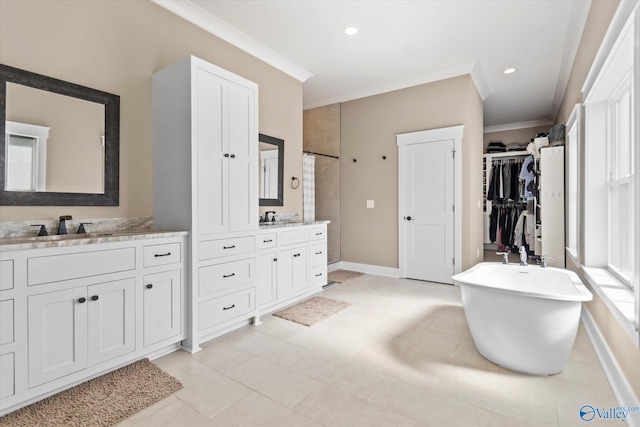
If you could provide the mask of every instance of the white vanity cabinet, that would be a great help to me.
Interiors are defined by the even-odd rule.
[[[188,298],[190,325],[185,349],[198,352],[200,343],[245,324],[256,315],[256,242],[258,211],[258,85],[199,58],[191,56],[152,74],[153,113],[153,150],[154,222],[157,227],[188,230],[190,234],[188,248],[190,291]]]
[[[66,240],[44,244],[37,242],[31,247],[0,246],[0,415],[139,359],[178,349],[186,335],[186,291],[185,286],[186,232],[168,233],[160,232],[141,237],[105,239],[98,242]]]
[[[260,313],[267,313],[305,298],[315,293],[320,292],[326,283],[327,260],[326,253],[326,224],[322,223],[291,225],[282,227],[272,226],[267,226],[260,230],[258,237],[258,246],[259,250],[258,259],[258,297]]]

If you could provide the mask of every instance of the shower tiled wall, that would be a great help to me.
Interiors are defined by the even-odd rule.
[[[315,220],[327,220],[331,221],[328,227],[328,263],[341,261],[340,248],[340,160],[336,158],[317,155],[315,161],[316,207]],[[303,150],[338,157],[340,156],[340,104],[332,104],[332,105],[305,110],[303,118]]]

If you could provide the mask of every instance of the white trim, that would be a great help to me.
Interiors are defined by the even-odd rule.
[[[592,316],[584,306],[581,316],[585,329],[587,333],[617,401],[620,406],[638,406],[638,401],[624,374],[616,360],[613,353],[607,343]],[[627,417],[626,422],[629,427],[640,427],[640,413],[633,412]]]
[[[606,34],[602,42],[583,85],[582,92],[585,97],[585,102],[587,102],[588,95],[592,89],[596,82],[604,65],[617,42],[618,38],[627,22],[634,9],[639,4],[640,0],[628,0],[621,1],[612,19]]]
[[[580,232],[582,222],[580,218],[581,195],[582,189],[581,182],[581,170],[580,153],[584,151],[584,146],[581,146],[582,136],[581,125],[582,127],[582,107],[581,103],[576,103],[566,123],[566,136],[568,173],[565,191],[568,207],[575,201],[576,218],[571,218],[567,211],[568,222],[575,221],[575,247],[566,246],[566,250],[576,265],[579,265],[580,256],[578,251],[581,246]],[[569,197],[569,192],[573,178],[576,182],[576,200],[572,201]],[[576,130],[575,141],[570,141],[568,136],[574,126]],[[569,234],[571,227],[567,227],[567,234],[566,242],[570,243],[571,241]],[[576,171],[571,171],[572,162],[572,158],[575,162]]]
[[[623,283],[606,268],[591,268],[582,266],[585,278],[590,287],[599,297],[607,307],[613,316],[636,347],[640,348],[640,335],[638,326],[635,319],[635,300],[633,290]]]
[[[409,144],[426,143],[434,141],[453,140],[455,153],[454,160],[454,274],[459,274],[462,270],[462,165],[462,141],[464,130],[464,124],[450,127],[400,134],[396,135],[398,150],[398,253],[399,277],[405,277],[404,265],[405,261],[404,246],[404,223],[403,219],[404,199],[404,178],[403,167],[405,155],[405,146]]]
[[[189,1],[173,0],[150,0],[154,3],[164,8],[191,23],[238,48],[259,59],[303,83],[313,75],[312,73],[294,63],[228,24],[206,10]]]
[[[549,119],[539,119],[541,120],[536,120],[520,122],[491,126],[484,127],[483,133],[489,133],[507,131],[514,130],[523,129],[542,126],[551,126],[555,123]]]
[[[349,262],[345,261],[341,261],[336,263],[331,264],[333,270],[329,271],[334,271],[338,269],[342,269],[360,272],[370,274],[389,277],[398,278],[400,277],[399,272],[397,268],[388,267],[373,265]],[[337,268],[333,268],[333,266],[337,266]]]

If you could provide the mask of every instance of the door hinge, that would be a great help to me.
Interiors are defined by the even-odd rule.
[[[452,211],[455,212],[455,205],[452,205]]]
[[[452,155],[455,160],[455,156],[456,150],[452,150]]]
[[[455,258],[452,259],[452,263],[455,267]]]

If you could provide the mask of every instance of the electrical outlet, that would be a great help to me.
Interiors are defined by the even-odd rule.
[[[366,203],[366,207],[372,209],[370,208],[374,208],[374,200],[367,200]]]

